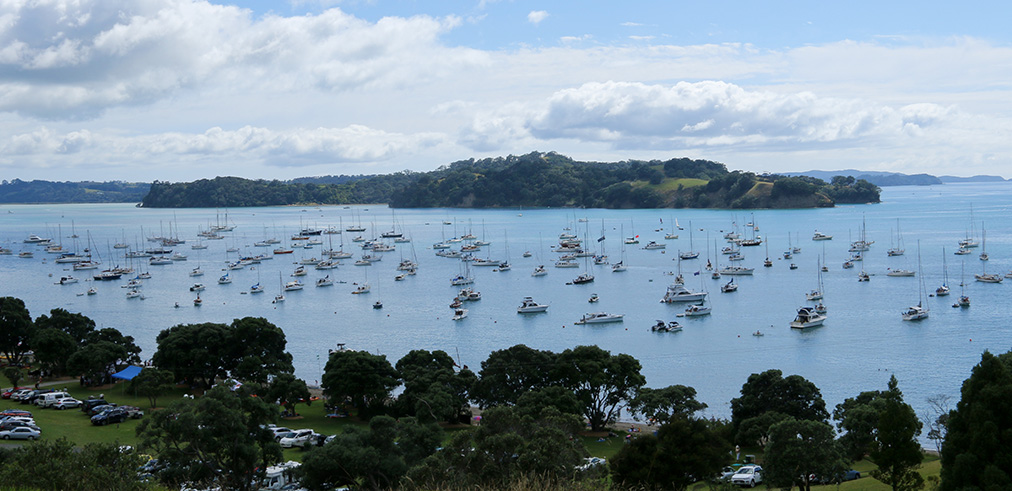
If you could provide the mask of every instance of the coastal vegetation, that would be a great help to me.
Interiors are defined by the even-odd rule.
[[[518,345],[491,353],[476,373],[458,365],[443,351],[414,350],[393,364],[381,355],[342,349],[331,351],[322,380],[325,399],[314,403],[303,381],[295,378],[282,329],[260,318],[242,318],[227,324],[179,325],[161,332],[153,359],[124,391],[114,390],[116,401],[161,397],[166,406],[151,409],[144,420],[123,425],[130,434],[75,423],[66,411],[35,410],[44,430],[42,441],[0,451],[0,478],[39,489],[84,489],[74,479],[101,479],[107,489],[151,489],[153,484],[137,480],[136,468],[144,459],[124,443],[159,459],[160,470],[149,476],[167,487],[194,486],[251,489],[269,465],[296,455],[303,463],[296,473],[309,490],[349,486],[373,489],[497,489],[535,482],[548,489],[681,489],[713,484],[722,467],[755,459],[764,466],[764,480],[773,487],[809,489],[856,467],[888,489],[924,489],[925,477],[941,489],[1004,488],[1012,482],[1005,452],[1007,394],[1012,383],[1012,352],[997,356],[985,352],[964,385],[956,410],[919,417],[905,401],[894,376],[883,390],[864,391],[842,402],[830,413],[818,387],[807,379],[773,369],[751,375],[731,402],[731,421],[702,418],[697,414],[707,407],[689,386],[649,388],[636,358],[593,346],[579,346],[557,353]],[[139,359],[140,352],[128,338],[96,327],[87,317],[56,309],[33,320],[18,298],[0,298],[0,350],[18,358],[4,372],[13,383],[40,370],[98,379]],[[308,416],[299,424],[336,434],[331,443],[297,452],[282,450],[267,427],[301,411]],[[115,352],[117,359],[101,361],[98,373],[89,363],[58,363],[70,344],[104,347],[88,355]],[[942,442],[940,476],[921,467],[926,458],[917,439],[925,426]],[[656,431],[639,433],[617,429],[617,407],[624,407]],[[62,475],[32,481],[23,471],[31,461],[45,461]],[[609,458],[606,464],[586,463],[590,455]],[[605,451],[600,443],[626,441]],[[473,414],[468,405],[477,403],[483,411]],[[56,342],[62,332],[72,343]],[[751,454],[742,458],[736,446]]]
[[[119,181],[99,182],[86,181],[78,182],[61,182],[40,180],[28,181],[15,179],[0,181],[0,203],[23,203],[27,204],[46,203],[97,203],[140,202],[149,191],[150,183],[131,183]]]
[[[223,207],[313,204],[388,203],[401,208],[436,207],[490,208],[495,207],[679,208],[799,208],[832,206],[836,203],[858,203],[879,202],[879,189],[866,181],[843,176],[829,181],[801,176],[795,177],[728,170],[723,163],[682,158],[663,161],[581,162],[553,152],[533,152],[525,155],[457,161],[430,172],[402,172],[386,175],[337,179],[316,178],[291,182],[241,179],[237,177],[221,177],[185,183],[154,182],[141,204],[146,207]]]

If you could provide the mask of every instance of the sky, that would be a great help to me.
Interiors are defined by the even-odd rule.
[[[652,160],[686,157],[723,162],[731,169],[761,172],[850,169],[943,175],[1012,175],[1012,39],[1010,2],[633,1],[540,2],[496,0],[422,2],[415,0],[0,0],[0,179],[184,181],[221,176],[274,179],[327,175],[428,171],[458,160],[551,151],[588,161]]]

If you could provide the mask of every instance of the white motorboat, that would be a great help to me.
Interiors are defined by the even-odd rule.
[[[63,285],[76,283],[79,281],[77,278],[68,275],[68,276],[61,277],[58,283],[58,284]]]
[[[902,312],[902,319],[905,321],[912,321],[926,319],[929,315],[929,311],[925,308],[919,303],[918,305],[909,307],[908,309]]]
[[[546,304],[539,304],[534,301],[532,297],[525,297],[522,302],[522,304],[518,307],[517,312],[522,314],[529,313],[541,313],[547,311],[548,305]]]
[[[188,289],[192,292],[196,292],[205,290],[205,286],[201,283],[196,283]]]
[[[587,313],[578,321],[574,323],[578,325],[591,324],[611,323],[623,321],[624,314],[611,314],[603,312],[597,312],[595,313]]]
[[[169,258],[162,256],[157,256],[149,258],[149,265],[163,265],[172,264],[173,261]]]
[[[719,270],[720,274],[727,275],[753,275],[754,271],[754,268],[743,267],[737,266],[728,266]]]
[[[141,297],[141,293],[139,290],[135,289],[130,289],[126,294],[126,298],[130,299],[133,298],[137,298]]]
[[[467,317],[468,313],[468,309],[458,308],[456,309],[455,309],[453,317],[451,319],[455,321],[458,321],[463,319]]]
[[[827,317],[824,315],[817,312],[814,307],[806,306],[798,309],[796,318],[790,323],[790,328],[802,329],[819,326],[822,326]]]
[[[293,291],[302,290],[304,286],[302,283],[297,280],[286,282],[284,286],[284,291]]]
[[[677,282],[668,286],[665,295],[659,302],[666,303],[693,302],[703,301],[706,298],[707,294],[706,292],[694,292],[687,289],[683,284]]]
[[[298,266],[291,275],[293,277],[307,276],[308,272],[304,266]]]
[[[538,265],[534,270],[531,275],[531,276],[535,277],[548,275],[547,274],[548,272],[544,265]]]
[[[204,276],[204,271],[200,268],[198,267],[192,270],[189,274],[189,276],[194,277]]]
[[[316,282],[316,286],[319,287],[332,286],[333,284],[333,280],[329,279],[329,275],[323,278],[319,278]]]
[[[680,316],[686,317],[703,316],[711,314],[712,308],[701,304],[695,304],[688,307]]]
[[[647,245],[642,248],[645,250],[655,250],[664,249],[666,248],[666,244],[660,243],[658,243],[654,241],[650,241]]]
[[[822,233],[815,231],[812,238],[813,241],[816,241],[831,240],[833,236]]]
[[[665,322],[662,320],[658,320],[656,324],[651,327],[651,330],[655,332],[677,332],[682,330],[682,326],[678,322],[674,321]]]
[[[353,294],[365,294],[370,292],[370,287],[368,283],[364,283],[357,286],[356,289],[351,292]]]
[[[889,269],[886,276],[895,277],[911,277],[915,276],[915,272],[913,271],[901,269]]]
[[[582,273],[572,281],[572,284],[584,284],[588,283],[593,282],[595,278],[592,274],[588,273]]]
[[[559,268],[578,268],[579,264],[575,262],[567,260],[562,260],[555,262],[554,267]]]
[[[721,286],[721,292],[726,293],[735,292],[738,288],[738,284],[734,282],[733,278],[726,284]]]

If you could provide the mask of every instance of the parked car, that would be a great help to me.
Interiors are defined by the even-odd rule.
[[[279,441],[283,435],[292,431],[292,430],[286,427],[269,426],[267,429],[273,433],[276,441]]]
[[[127,413],[128,418],[133,419],[141,419],[144,415],[144,411],[138,407],[132,406],[120,406],[120,408],[124,409]]]
[[[87,412],[88,416],[93,416],[107,410],[115,408],[118,405],[114,404],[106,404],[94,406]]]
[[[736,473],[734,467],[729,466],[725,466],[717,476],[717,480],[721,482],[726,482],[730,481],[731,477]]]
[[[0,417],[9,416],[26,416],[30,417],[32,416],[31,412],[26,410],[15,408],[11,408],[0,411]]]
[[[34,404],[35,400],[44,395],[56,391],[53,389],[35,389],[25,395],[23,395],[19,401],[22,404]]]
[[[304,448],[315,444],[316,439],[314,436],[315,432],[310,429],[300,429],[289,433],[284,437],[280,441],[282,448],[287,448],[300,447]]]
[[[40,396],[36,399],[34,403],[41,408],[45,408],[50,407],[58,400],[64,398],[72,397],[69,393],[62,391],[54,391]]]
[[[740,468],[731,476],[731,483],[735,485],[754,487],[762,482],[762,468],[757,465],[747,465]]]
[[[80,407],[83,402],[72,397],[65,397],[57,400],[50,405],[53,409],[62,410]]]
[[[105,425],[123,422],[128,419],[128,412],[125,408],[119,407],[115,407],[103,411],[91,417],[92,424],[97,425]]]
[[[34,390],[30,388],[24,388],[11,393],[10,399],[13,400],[20,401],[22,397],[23,397]]]
[[[109,404],[103,399],[100,398],[96,399],[88,399],[82,402],[81,411],[87,413],[94,407]]]
[[[7,422],[20,422],[32,425],[36,424],[34,419],[30,416],[13,416],[7,415],[0,418],[0,424]]]
[[[30,388],[27,387],[14,387],[9,389],[5,389],[0,396],[4,399],[10,399],[14,393],[20,390],[25,390]]]
[[[14,439],[37,440],[41,435],[41,431],[27,427],[17,427],[5,430],[0,430],[0,438],[7,440]]]

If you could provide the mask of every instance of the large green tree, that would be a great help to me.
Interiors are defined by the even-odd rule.
[[[684,490],[702,477],[715,475],[730,459],[730,444],[713,432],[705,421],[682,416],[669,420],[659,428],[656,435],[640,435],[622,448],[610,461],[613,482],[619,483],[623,486],[650,489],[661,489]]]
[[[772,426],[770,430],[770,441],[765,451],[763,469],[765,473],[764,479],[772,486],[786,488],[796,485],[803,491],[810,491],[811,487],[810,477],[831,478],[845,471],[843,450],[834,438],[834,430],[830,424],[820,421],[789,418]]]
[[[912,407],[904,402],[896,377],[892,376],[888,384],[888,389],[884,394],[884,402],[879,414],[875,435],[875,445],[869,456],[878,468],[871,472],[872,477],[888,485],[895,491],[911,491],[921,489],[924,484],[923,478],[917,471],[923,458],[923,453],[917,438],[921,431],[922,425]]]
[[[158,348],[152,357],[153,365],[171,371],[181,380],[192,386],[198,385],[210,388],[217,376],[225,376],[225,357],[231,348],[227,345],[230,341],[228,326],[218,323],[204,323],[200,324],[180,324],[160,332],[156,338]]]
[[[587,453],[577,433],[583,428],[580,419],[572,415],[563,414],[552,408],[545,408],[540,415],[522,415],[515,407],[497,406],[484,411],[480,425],[472,430],[456,432],[441,450],[425,460],[423,464],[409,471],[409,478],[422,487],[438,485],[453,488],[502,487],[521,476],[540,476],[550,481],[562,478],[569,479],[575,467]]]
[[[31,341],[36,362],[44,369],[58,375],[65,374],[68,359],[77,351],[78,345],[72,337],[62,330],[54,328],[42,328],[35,331]]]
[[[658,424],[663,424],[673,420],[688,417],[694,413],[705,409],[707,405],[696,400],[696,392],[694,388],[681,385],[673,385],[661,389],[641,388],[635,398],[630,401],[629,410],[636,418],[643,417]]]
[[[596,346],[579,346],[559,353],[555,367],[555,375],[562,385],[571,389],[583,406],[584,415],[594,431],[600,431],[615,420],[619,412],[620,404],[628,402],[645,383],[645,378],[640,372],[641,366],[638,360],[627,354],[614,355]]]
[[[296,378],[293,374],[286,374],[275,376],[266,389],[258,392],[263,392],[266,400],[278,403],[285,408],[291,413],[295,413],[296,404],[302,401],[309,401],[311,396],[307,386],[304,380]]]
[[[467,395],[476,378],[471,370],[463,369],[457,372],[453,360],[443,351],[412,350],[397,362],[396,368],[404,385],[404,390],[398,397],[398,405],[402,412],[414,415],[423,421],[444,421],[455,423],[470,416],[468,400]]]
[[[829,417],[825,403],[818,388],[811,382],[798,375],[783,376],[780,370],[773,369],[760,373],[751,374],[742,388],[740,397],[731,400],[732,422],[737,433],[745,421],[771,411],[798,419],[825,422]]]
[[[292,355],[285,351],[287,341],[282,329],[263,318],[255,317],[246,317],[233,320],[230,326],[228,351],[224,361],[224,367],[231,377],[247,382],[266,384],[271,376],[293,372]]]
[[[550,386],[554,384],[551,374],[557,355],[551,351],[537,350],[521,344],[502,350],[494,351],[482,362],[478,380],[471,392],[471,398],[482,408],[498,405],[515,405],[523,394],[529,391]]]
[[[277,408],[241,390],[233,392],[222,386],[216,386],[197,399],[184,399],[174,402],[163,410],[155,411],[141,422],[137,429],[141,450],[154,452],[169,467],[158,476],[166,484],[176,488],[186,483],[245,491],[255,488],[255,483],[262,479],[265,469],[282,458],[281,448],[265,425],[275,422],[278,417]]]
[[[984,352],[978,365],[974,367],[969,378],[963,382],[960,400],[948,418],[947,431],[942,449],[941,489],[945,491],[969,489],[1012,489],[1012,403],[1012,352],[996,356],[988,352]]]
[[[347,401],[359,411],[359,416],[364,416],[374,409],[383,406],[393,390],[398,384],[398,373],[384,355],[375,355],[362,351],[336,351],[331,354],[325,366],[321,384],[327,397],[333,402],[339,403]]]
[[[319,449],[312,450],[305,458],[300,471],[303,476],[302,485],[312,490],[332,489],[336,486],[360,486],[366,489],[388,489],[394,486],[410,468],[437,450],[442,440],[442,431],[434,424],[422,425],[412,418],[407,418],[397,421],[387,416],[377,416],[370,420],[368,429],[356,426],[345,426],[332,442]]]
[[[158,398],[172,390],[175,384],[175,376],[171,371],[150,367],[145,367],[129,382],[130,391],[137,395],[149,398],[150,408],[156,407]]]
[[[883,408],[885,401],[882,391],[866,391],[837,405],[833,413],[833,417],[837,422],[837,427],[842,433],[839,440],[850,460],[856,461],[861,459],[875,448],[875,432],[879,422],[879,413]]]
[[[28,310],[22,300],[14,297],[0,297],[0,351],[5,357],[8,363],[12,365],[21,365],[24,354],[31,350],[30,341],[35,331],[35,327]]]
[[[137,479],[137,469],[145,460],[134,451],[124,449],[113,443],[91,443],[78,446],[62,437],[54,440],[44,440],[4,452],[0,457],[0,481],[13,489],[33,489],[46,490],[89,491],[98,488],[111,491],[141,491],[154,487]]]
[[[108,341],[99,341],[97,342],[90,342],[80,349],[76,350],[67,361],[67,368],[69,372],[98,380],[108,373],[114,372],[117,365],[129,357],[129,352],[121,345]]]
[[[36,327],[40,329],[53,328],[64,332],[73,339],[77,345],[84,345],[88,339],[90,334],[96,330],[96,325],[93,320],[79,313],[73,313],[61,308],[51,309],[49,315],[44,314],[35,320]]]

